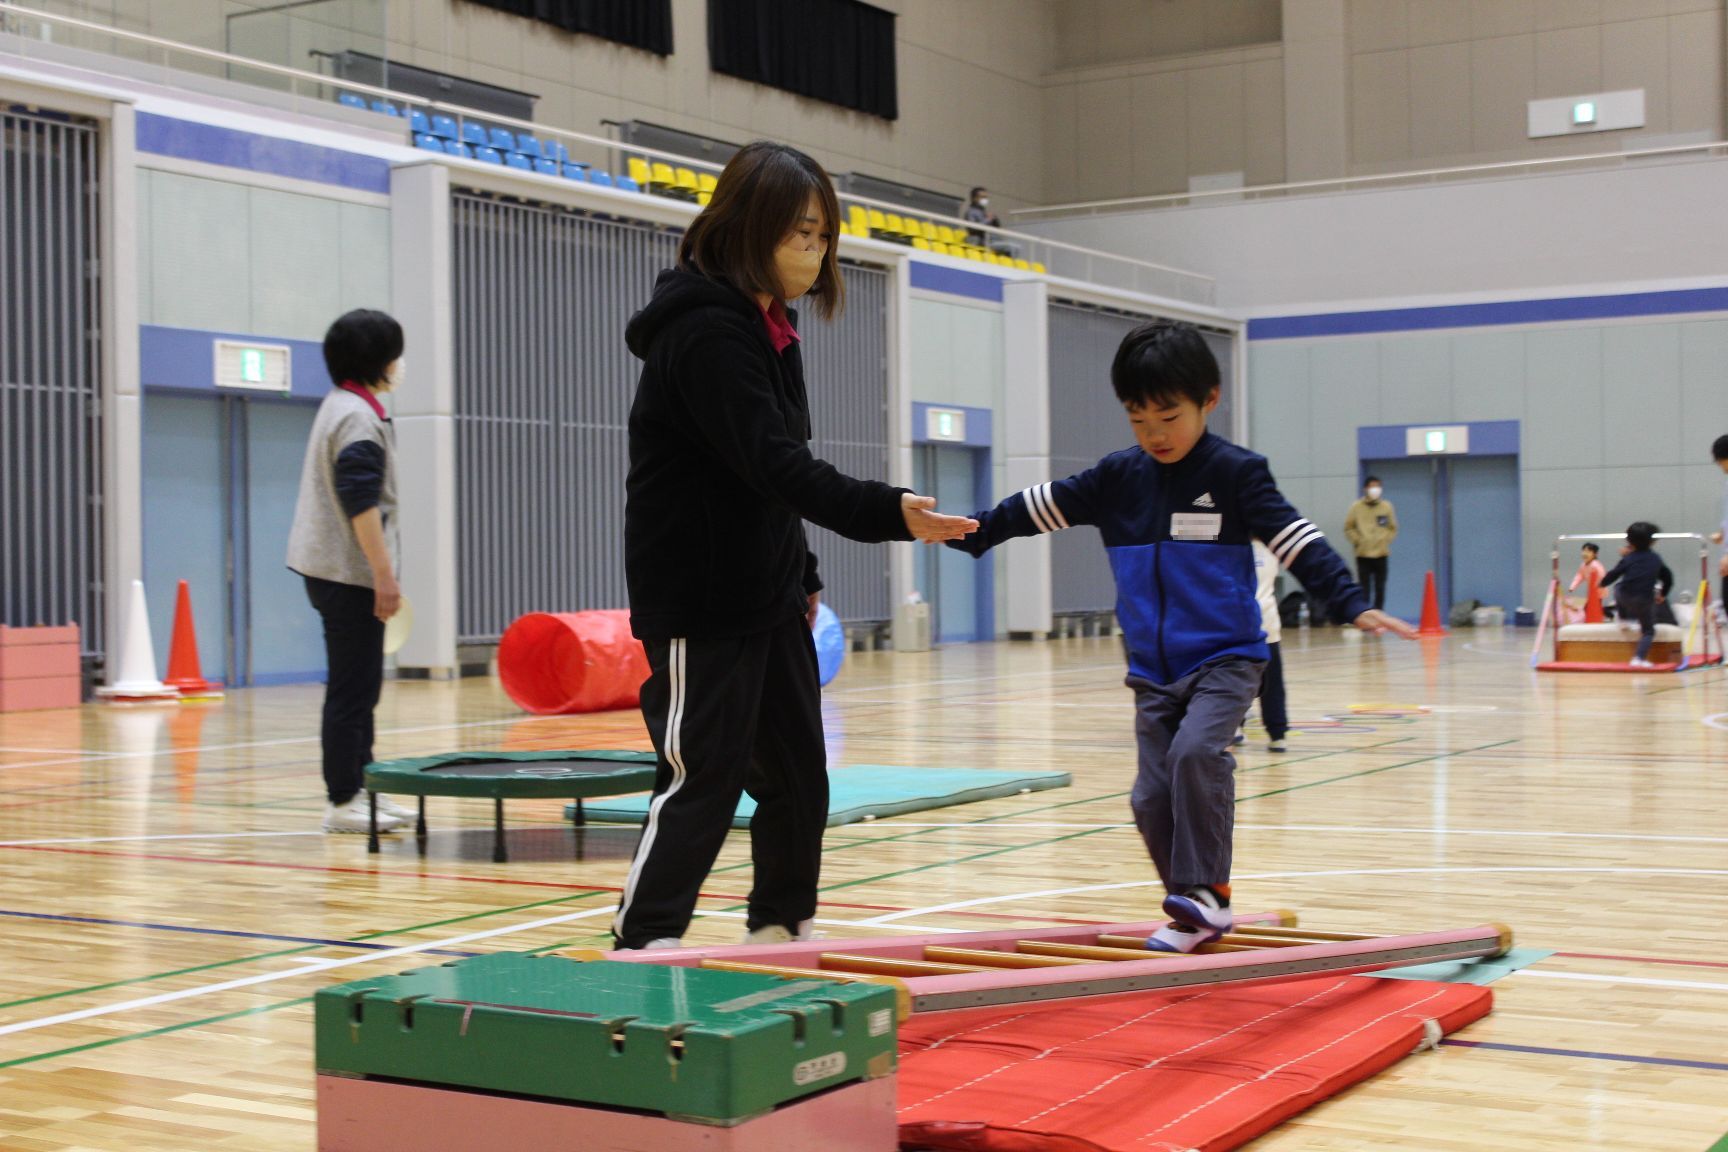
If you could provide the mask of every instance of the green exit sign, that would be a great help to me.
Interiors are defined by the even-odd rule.
[[[1444,429],[1435,429],[1425,432],[1425,446],[1427,451],[1431,453],[1443,453],[1447,451],[1447,435]]]
[[[214,343],[214,381],[217,388],[255,390],[286,394],[292,391],[291,346],[254,343],[250,341],[217,339]]]
[[[265,356],[261,349],[247,348],[240,351],[240,375],[243,382],[262,385],[265,381]]]
[[[1572,110],[1572,123],[1576,126],[1594,125],[1597,120],[1596,104],[1592,101],[1582,101],[1574,104]]]

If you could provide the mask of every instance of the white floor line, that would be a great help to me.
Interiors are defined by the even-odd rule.
[[[1709,991],[1728,991],[1728,983],[1669,980],[1656,978],[1628,977],[1601,974],[1552,971],[1539,971],[1529,967],[1513,971],[1513,976],[1612,984]]]
[[[198,997],[300,977],[309,973],[340,969],[354,965],[452,947],[477,940],[493,938],[563,923],[612,915],[616,910],[615,906],[569,913],[514,925],[471,933],[435,941],[367,953],[357,956],[324,960],[314,964],[211,984],[0,1026],[0,1036],[131,1011]]]
[[[321,736],[312,736],[273,740],[127,751],[84,750],[68,759],[0,765],[1,770],[83,763],[92,760],[126,759],[287,746],[320,743]],[[533,716],[524,715],[453,724],[382,730],[375,734],[379,736],[410,735],[521,723],[534,723],[570,719],[564,716]]]
[[[1501,874],[1620,874],[1647,877],[1664,875],[1677,876],[1728,876],[1728,870],[1606,867],[1517,866],[1462,867],[1439,866],[1377,869],[1353,869],[1235,874],[1232,883],[1254,880],[1362,877],[1369,876],[1458,874],[1465,875]],[[1155,886],[1161,884],[1155,877],[1141,880],[1001,894],[894,912],[857,922],[859,926],[879,926],[924,915],[1034,899]]]
[[[0,847],[21,847],[75,844],[238,839],[319,836],[330,835],[320,830],[297,831],[144,835],[0,841]]]
[[[1275,825],[1238,823],[1234,827],[1239,831],[1322,832],[1449,836],[1576,839],[1673,843],[1728,844],[1728,837],[1547,831],[1300,824]],[[916,822],[889,819],[872,823],[884,831],[899,829],[955,829],[986,830],[1008,828],[1035,830],[1131,830],[1135,826],[1129,822],[1022,822],[1005,819],[980,822]]]

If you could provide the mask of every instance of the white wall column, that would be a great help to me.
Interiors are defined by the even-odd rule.
[[[398,658],[398,667],[441,680],[457,674],[457,583],[451,227],[449,170],[437,162],[396,167],[391,174],[392,293],[393,313],[405,329],[405,384],[391,399],[398,446],[398,486],[401,505],[402,589],[414,606],[414,627]]]
[[[889,440],[888,482],[896,487],[913,488],[914,460],[912,417],[912,303],[910,277],[911,260],[902,258],[894,263],[889,316],[888,396]],[[924,545],[914,544],[890,544],[890,588],[891,606],[895,611],[915,589],[916,549]]]
[[[135,117],[131,103],[113,103],[103,144],[102,333],[103,501],[105,636],[105,679],[112,681],[118,674],[131,582],[142,577],[142,403],[139,334],[137,183]]]
[[[1345,0],[1283,0],[1282,10],[1286,135],[1285,158],[1287,181],[1326,179],[1348,175],[1349,155],[1348,84],[1349,70]]]
[[[1001,415],[1001,450],[1005,457],[1007,490],[1010,494],[1050,479],[1048,289],[1044,281],[1016,281],[1004,285],[1005,401]],[[1052,628],[1052,557],[1048,536],[1017,542],[1006,566],[1007,629],[1011,638],[1047,638]]]

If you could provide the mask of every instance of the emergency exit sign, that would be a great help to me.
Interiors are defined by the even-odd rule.
[[[217,339],[214,351],[214,381],[217,388],[262,391],[284,394],[291,392],[291,346]]]
[[[938,442],[965,442],[967,438],[966,425],[966,413],[963,409],[931,407],[926,410],[926,440]]]
[[[1469,428],[1466,424],[1453,426],[1409,427],[1405,430],[1407,456],[1462,454],[1469,454]]]

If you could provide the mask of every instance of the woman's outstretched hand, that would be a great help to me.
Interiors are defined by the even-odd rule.
[[[972,518],[947,515],[935,512],[936,499],[908,492],[901,495],[902,514],[908,529],[917,540],[933,543],[957,540],[977,530],[978,522]]]

